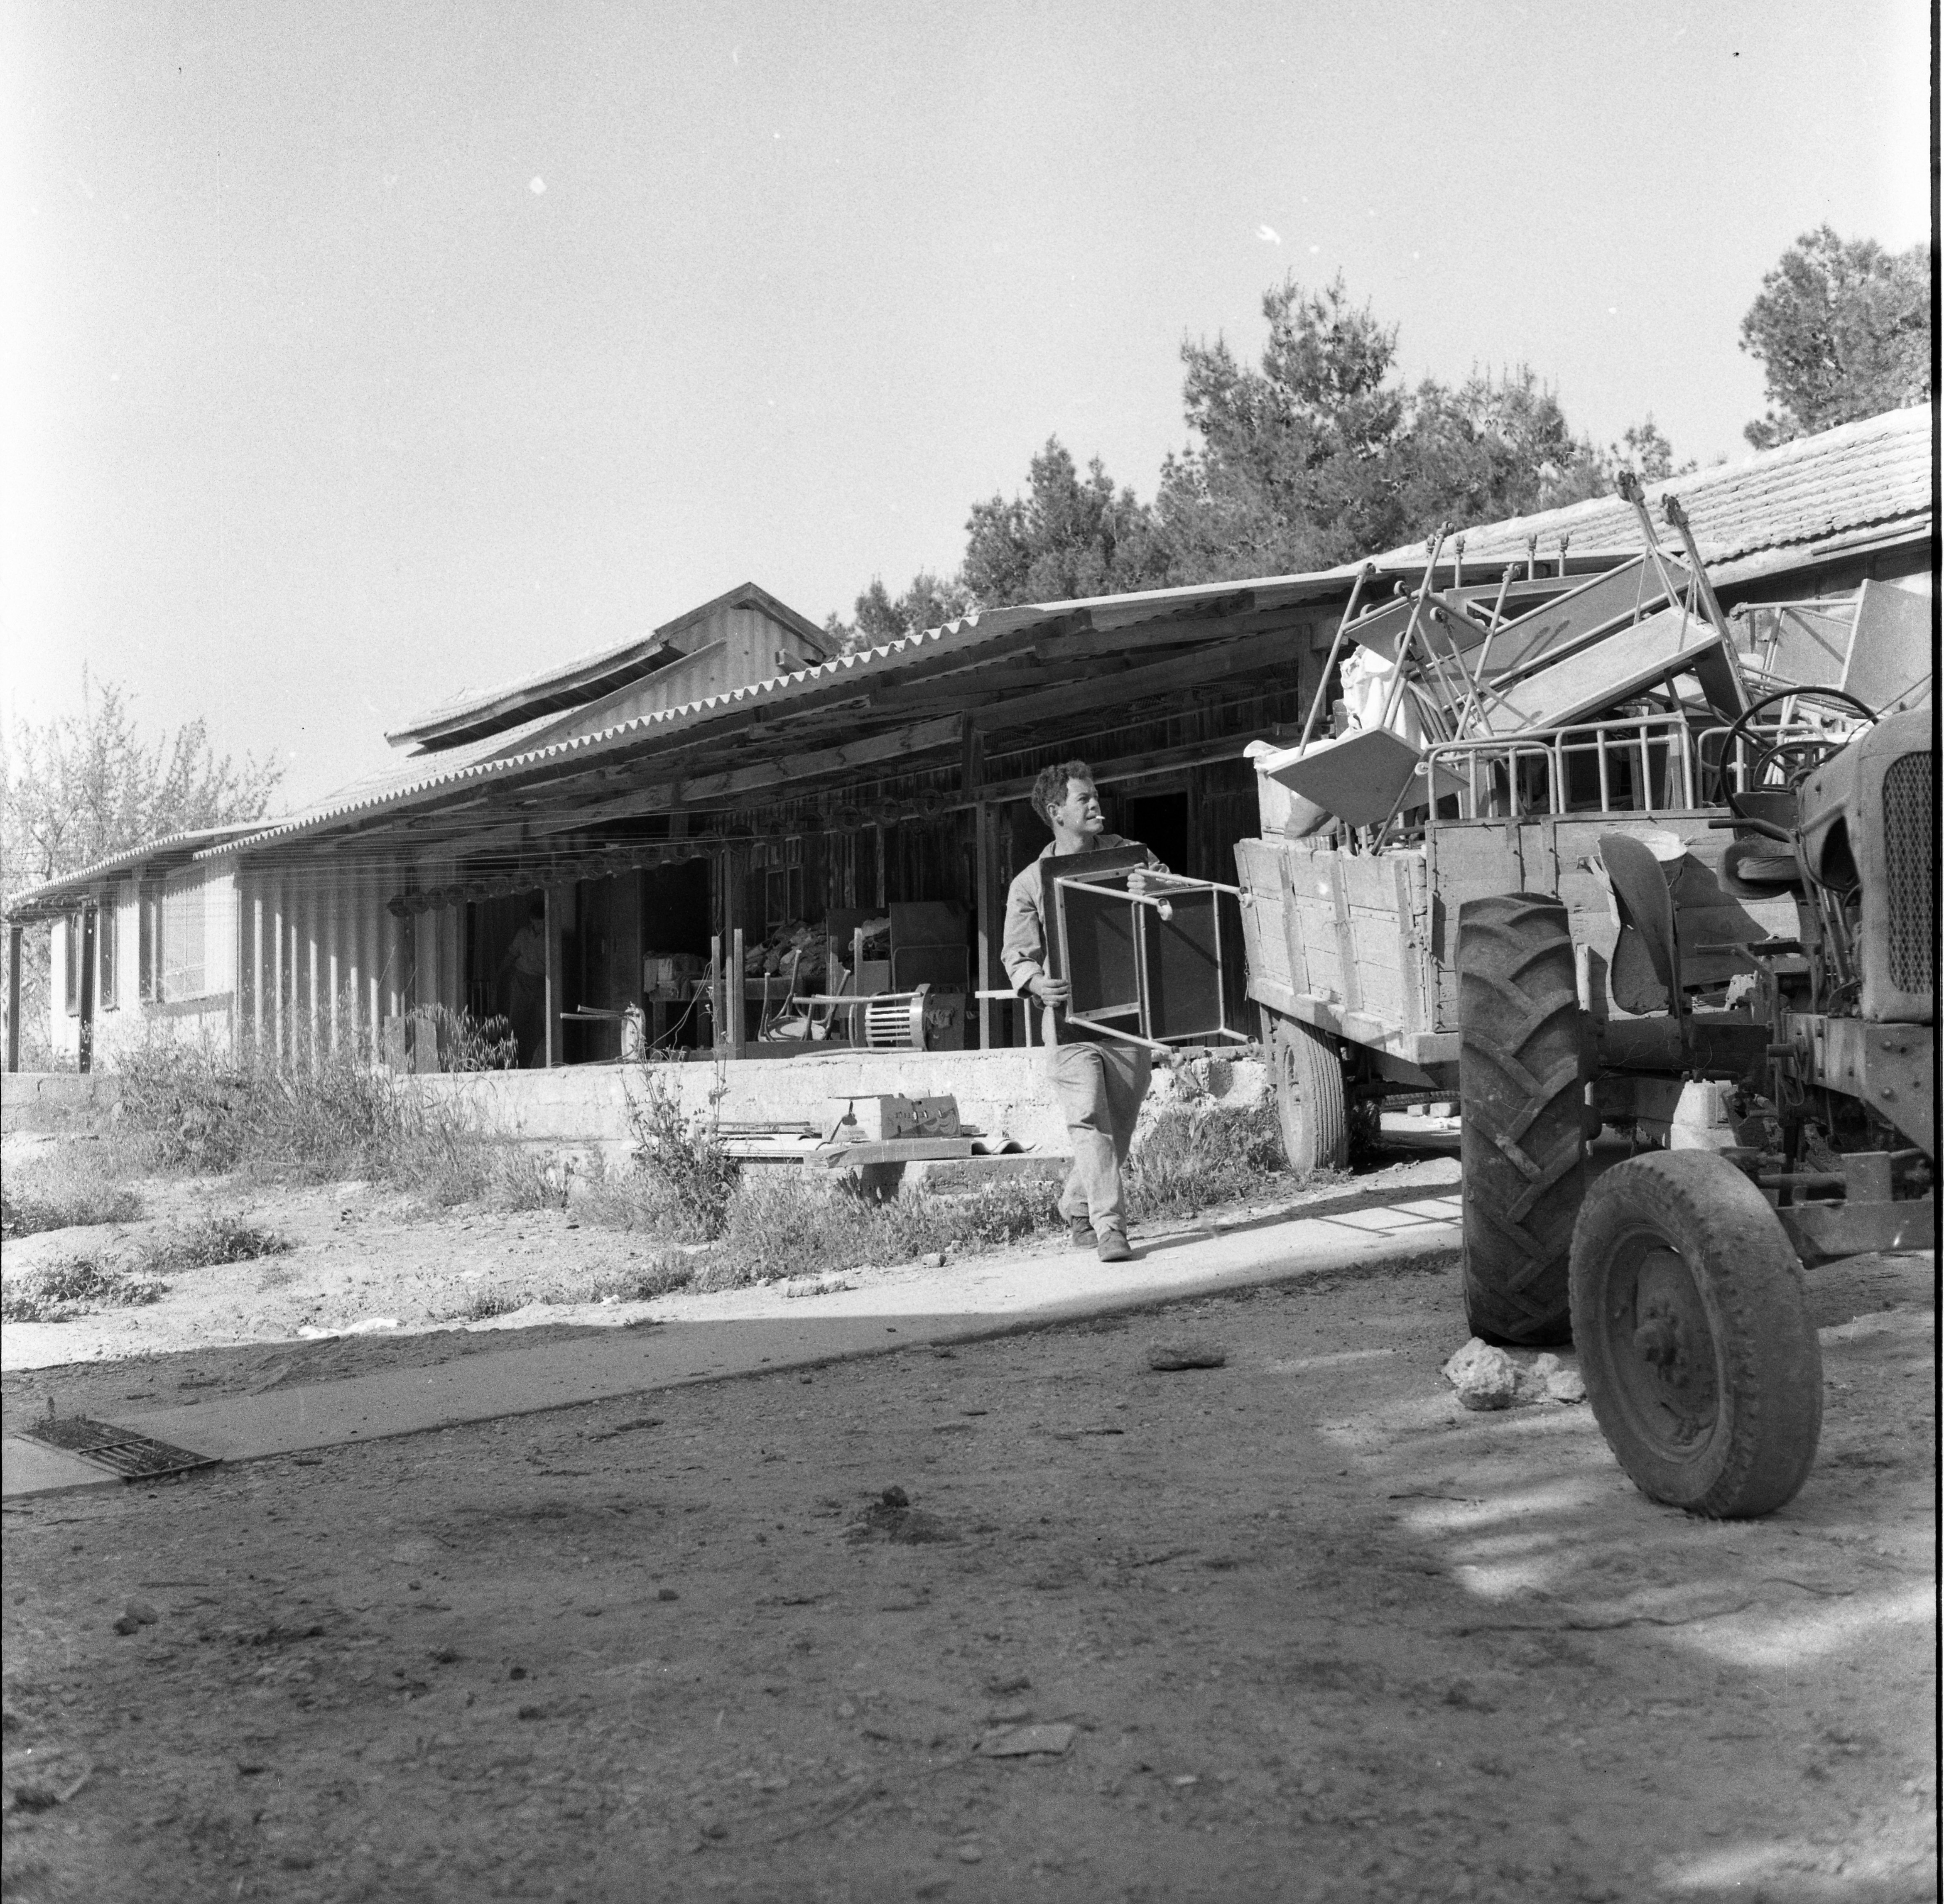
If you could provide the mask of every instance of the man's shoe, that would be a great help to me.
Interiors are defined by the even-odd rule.
[[[1086,1217],[1072,1217],[1067,1220],[1071,1245],[1078,1247],[1090,1247],[1094,1245],[1097,1240],[1090,1220]]]
[[[1109,1229],[1100,1232],[1098,1238],[1097,1252],[1099,1260],[1103,1262],[1121,1262],[1132,1260],[1133,1253],[1124,1233],[1116,1230]]]

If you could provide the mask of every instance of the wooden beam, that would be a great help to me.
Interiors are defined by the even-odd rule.
[[[776,761],[639,789],[631,795],[580,808],[555,822],[537,823],[536,830],[543,835],[668,809],[672,802],[687,806],[786,786],[794,781],[829,775],[949,747],[962,739],[963,716],[953,715],[904,726],[838,747],[782,757]]]
[[[1197,647],[1215,641],[1281,630],[1293,632],[1313,617],[1309,614],[1279,607],[1272,611],[1250,610],[1217,618],[1167,620],[1079,635],[1056,634],[1035,640],[1034,654],[1050,662],[1121,656],[1147,648],[1166,647]]]
[[[1112,700],[1116,703],[1179,690],[1287,660],[1293,675],[1297,660],[1288,629],[1279,629],[1244,639],[1213,653],[1199,653],[1118,674],[1112,680]],[[1022,697],[976,712],[972,717],[981,731],[990,732],[1101,706],[1102,690],[1098,681],[1082,681],[1035,695]]]
[[[1097,602],[1088,617],[1087,629],[1108,635],[1164,619],[1186,628],[1200,623],[1234,619],[1238,616],[1259,611],[1255,589],[1248,583],[1235,583],[1220,594],[1207,596],[1195,602],[1117,597]],[[1305,604],[1282,604],[1272,613],[1298,608]]]
[[[1115,679],[1133,666],[1129,659],[1100,658],[1090,663],[1040,670],[1030,677],[1017,679],[946,681],[925,688],[887,697],[882,706],[909,715],[934,709],[973,713],[982,707],[1006,703],[1031,693],[1050,692],[1081,683]]]
[[[918,706],[971,706],[986,696],[1057,686],[1074,678],[1071,669],[1055,669],[1040,662],[1015,659],[912,683],[890,682],[871,697],[873,708],[906,712]]]
[[[954,675],[966,675],[1000,664],[1015,657],[1029,657],[1032,643],[1047,632],[1057,632],[1066,625],[1065,617],[1054,617],[1044,623],[1031,624],[990,637],[975,647],[952,648],[871,678],[864,687],[873,706],[881,704],[884,697]]]
[[[1089,632],[1085,616],[1054,618],[997,636],[991,647],[941,657],[872,691],[872,706],[939,712],[884,731],[737,766],[706,761],[709,755],[811,734],[825,724],[841,728],[840,710],[850,710],[854,727],[861,698],[853,683],[826,703],[742,712],[708,721],[706,732],[673,734],[638,765],[617,764],[608,749],[593,758],[561,756],[503,780],[454,806],[438,805],[436,795],[337,826],[316,848],[355,850],[366,841],[409,838],[414,850],[448,843],[471,857],[612,821],[743,797],[963,743],[961,716],[980,734],[1017,728],[1082,712],[1206,684],[1254,669],[1295,661],[1298,619],[1278,611],[1281,625],[1235,638],[1236,616],[1201,617],[1106,633]],[[1048,663],[1026,653],[1054,644],[1063,661],[1095,664],[1075,678],[1049,678]],[[604,799],[577,798],[644,770],[656,772],[656,781]],[[1127,651],[1180,644],[1195,643],[1190,651],[1143,666],[1128,666]],[[475,833],[479,820],[503,819],[506,823]]]
[[[1126,781],[1230,760],[1241,760],[1249,736],[1235,734],[1090,764],[1096,783],[1103,784]],[[1037,775],[1025,775],[1004,780],[986,780],[980,791],[981,800],[989,802],[1023,800],[1029,793]],[[947,801],[946,809],[961,808],[968,803],[960,798]]]

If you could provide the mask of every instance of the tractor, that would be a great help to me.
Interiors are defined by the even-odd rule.
[[[1820,1358],[1804,1272],[1862,1253],[1935,1248],[1934,861],[1938,834],[1930,708],[1877,715],[1838,690],[1785,691],[1756,700],[1729,729],[1715,767],[1724,811],[1706,823],[1731,835],[1704,890],[1684,893],[1679,852],[1659,856],[1640,832],[1603,832],[1595,857],[1619,927],[1609,962],[1589,961],[1556,896],[1518,892],[1468,900],[1458,915],[1460,1082],[1467,1304],[1475,1331],[1502,1342],[1575,1343],[1593,1413],[1625,1472],[1650,1497],[1709,1518],[1760,1516],[1790,1500],[1813,1468],[1822,1415]]]

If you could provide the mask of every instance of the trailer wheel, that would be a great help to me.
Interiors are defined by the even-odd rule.
[[[1817,1338],[1808,1313],[1801,1265],[1773,1210],[1738,1169],[1709,1152],[1676,1151],[1638,1155],[1601,1176],[1589,1192],[1573,1232],[1570,1314],[1589,1400],[1607,1441],[1628,1476],[1649,1496],[1699,1515],[1736,1518],[1770,1513],[1794,1496],[1812,1468],[1819,1433],[1823,1391]]]
[[[1280,1129],[1287,1161],[1299,1178],[1307,1178],[1319,1170],[1346,1169],[1349,1161],[1349,1118],[1343,1064],[1336,1041],[1299,1021],[1276,1017],[1269,1040]]]
[[[1580,1021],[1573,951],[1564,907],[1548,895],[1516,894],[1471,900],[1461,907],[1459,926],[1460,1140],[1463,1223],[1463,1278],[1467,1320],[1474,1333],[1487,1340],[1532,1346],[1564,1342],[1569,1334],[1568,1271],[1573,1227],[1583,1191],[1585,1137]]]

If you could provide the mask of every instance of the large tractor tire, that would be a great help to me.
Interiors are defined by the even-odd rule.
[[[1350,1124],[1343,1063],[1337,1041],[1299,1021],[1274,1017],[1267,1038],[1281,1137],[1287,1164],[1299,1178],[1307,1178],[1321,1170],[1342,1170],[1349,1166]]]
[[[1467,1319],[1474,1333],[1487,1341],[1522,1346],[1555,1345],[1569,1338],[1568,1272],[1572,1233],[1584,1186],[1585,1127],[1581,1026],[1573,950],[1564,907],[1546,895],[1514,894],[1469,901],[1460,910],[1460,1139],[1464,1240],[1463,1277]]]
[[[1823,1389],[1817,1337],[1808,1312],[1801,1265],[1773,1210],[1737,1168],[1709,1151],[1675,1151],[1639,1155],[1602,1175],[1588,1192],[1575,1229],[1571,1266],[1572,1327],[1589,1401],[1607,1440],[1629,1477],[1647,1496],[1700,1516],[1739,1518],[1771,1512],[1794,1496],[1812,1468],[1819,1434]]]

